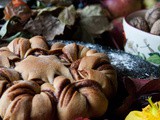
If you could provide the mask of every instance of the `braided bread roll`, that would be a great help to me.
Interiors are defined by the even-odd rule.
[[[103,53],[99,53],[95,50],[92,50],[88,48],[74,43],[70,44],[64,46],[59,44],[53,44],[50,51],[51,51],[52,54],[57,53],[57,49],[59,52],[59,54],[56,54],[60,60],[63,64],[69,66],[71,73],[75,80],[88,79],[93,80],[99,83],[108,99],[109,98],[110,98],[116,94],[117,86],[117,77],[115,69],[114,69],[110,63],[109,59],[107,55]],[[61,53],[60,51],[61,49]]]
[[[49,92],[44,90],[43,92],[43,89],[45,89],[45,86],[44,86],[42,90],[41,88],[36,82],[30,81],[20,81],[18,82],[6,90],[4,94],[2,96],[0,100],[0,116],[5,120],[52,120],[56,119],[56,104],[54,98],[53,94],[52,96],[52,91]],[[47,89],[49,89],[48,87],[47,85]]]
[[[107,109],[108,105],[108,101],[101,89],[101,86],[96,82],[88,79],[71,83],[70,82],[69,80],[62,76],[59,76],[54,79],[54,84],[53,84],[56,90],[55,95],[57,97],[58,101],[57,109],[58,113],[59,120],[74,120],[79,117],[87,117],[89,118],[94,117],[98,117],[103,115]]]

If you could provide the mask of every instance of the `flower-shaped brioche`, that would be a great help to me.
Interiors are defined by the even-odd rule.
[[[31,81],[19,81],[5,91],[0,100],[0,113],[1,117],[5,120],[54,120],[56,117],[56,105],[55,101],[54,96],[52,96],[51,92],[43,91],[39,85],[35,82]]]
[[[116,92],[117,84],[116,77],[116,73],[114,69],[109,63],[108,59],[105,59],[105,57],[90,56],[86,56],[79,60],[78,60],[71,64],[71,71],[73,75],[76,80],[87,79],[93,80],[99,83],[101,86],[104,92],[108,98],[112,97]]]
[[[68,65],[70,68],[71,73],[75,80],[86,79],[88,79],[93,80],[97,82],[101,85],[104,92],[107,97],[109,98],[115,95],[117,87],[117,77],[115,69],[111,66],[109,59],[107,55],[103,53],[100,53],[95,50],[90,49],[81,45],[78,45],[74,43],[66,45],[63,48],[63,43],[61,46],[59,42],[58,46],[53,44],[51,48],[52,53],[58,53],[57,50],[59,51],[59,54],[56,54],[61,61],[64,65]]]
[[[95,117],[102,116],[105,112],[107,109],[108,105],[108,101],[105,96],[101,89],[101,87],[97,82],[90,80],[86,79],[84,80],[71,83],[70,84],[69,80],[62,76],[59,76],[54,79],[54,84],[55,90],[57,94],[55,95],[58,99],[58,103],[57,108],[58,112],[58,116],[60,120],[73,120],[81,116],[84,117]]]

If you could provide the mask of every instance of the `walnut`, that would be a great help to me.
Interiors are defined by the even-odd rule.
[[[150,33],[157,35],[160,35],[160,19],[158,19],[153,25],[151,29]]]
[[[132,25],[132,26],[144,31],[149,32],[149,27],[147,23],[143,17],[135,17],[129,21],[129,24]]]
[[[154,6],[154,7],[148,10],[147,11],[145,15],[145,19],[148,23],[149,27],[151,28],[155,21],[157,21],[160,17],[160,7],[158,6]]]

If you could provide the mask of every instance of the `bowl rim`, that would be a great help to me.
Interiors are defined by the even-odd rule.
[[[158,35],[153,34],[149,32],[144,31],[132,26],[133,25],[130,25],[128,20],[127,19],[132,16],[138,13],[144,12],[145,14],[148,9],[141,9],[143,10],[138,10],[129,14],[123,18],[123,28],[124,26],[124,22],[130,27],[133,29],[137,30],[143,33],[150,35],[154,37],[158,37],[159,39],[160,36]],[[137,14],[137,16],[138,16],[138,15]]]

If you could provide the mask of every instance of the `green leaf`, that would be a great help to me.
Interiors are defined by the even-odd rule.
[[[21,34],[21,32],[19,32],[14,35],[6,39],[4,39],[8,42],[10,42],[14,39],[20,36]]]
[[[13,16],[10,20],[6,21],[6,22],[2,27],[0,31],[0,35],[2,39],[3,38],[9,34],[14,33],[15,33],[20,30],[22,26],[21,27],[20,18],[16,16]]]
[[[2,39],[7,33],[7,28],[9,23],[9,19],[2,27],[0,31],[0,35]]]
[[[89,16],[91,17],[86,17],[81,20],[80,23],[80,24],[88,33],[93,34],[101,34],[106,31],[108,30],[108,31],[112,29],[112,26],[109,22],[107,17],[103,16]]]
[[[160,56],[160,53],[156,52],[152,52],[154,53],[149,53],[150,56],[155,55],[156,55]]]
[[[17,32],[17,33],[5,39],[4,40],[4,41],[9,42],[10,42],[16,38],[19,37],[29,38],[28,39],[32,37],[32,35],[28,33],[24,32]]]
[[[86,6],[84,9],[83,8],[81,12],[80,10],[80,16],[83,17],[97,16],[105,16],[105,9],[102,8],[101,5],[97,4],[95,5],[90,5]]]
[[[146,60],[152,63],[160,65],[160,55],[156,54],[153,54]]]
[[[36,2],[37,8],[45,8],[46,6],[43,2],[39,1]]]
[[[89,34],[97,35],[98,34],[102,34],[103,32],[111,30],[113,27],[112,23],[111,25],[108,19],[105,14],[105,12],[100,5],[89,5],[87,6],[83,9],[80,11],[79,10],[80,20],[80,26],[82,26],[82,28],[86,30]]]
[[[61,23],[62,22],[67,25],[74,25],[76,17],[76,11],[74,6],[72,5],[70,6],[65,8],[59,15],[58,17],[60,21],[61,19]]]
[[[158,49],[160,52],[160,46],[159,44]]]
[[[78,27],[77,31],[74,33],[73,38],[73,39],[85,42],[94,43],[95,43],[94,38],[95,36],[88,33],[85,29],[80,26],[81,27]]]

